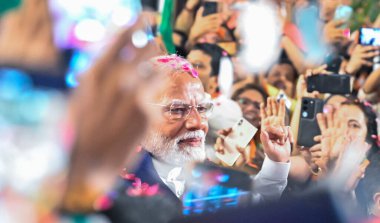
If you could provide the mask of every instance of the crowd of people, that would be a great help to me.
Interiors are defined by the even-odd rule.
[[[347,33],[350,21],[336,18],[337,9],[342,6],[353,7],[352,0],[267,0],[263,1],[227,0],[212,1],[217,7],[214,13],[205,14],[209,9],[203,0],[178,1],[174,18],[168,22],[173,24],[170,41],[159,35],[141,45],[134,41],[136,32],[147,29],[147,17],[151,26],[160,26],[159,12],[146,7],[132,25],[122,27],[80,77],[79,86],[64,95],[68,100],[62,124],[55,127],[66,134],[65,148],[69,157],[66,167],[54,176],[48,176],[37,195],[17,195],[17,190],[0,181],[0,218],[13,222],[96,222],[169,222],[183,217],[189,182],[187,171],[197,163],[215,166],[222,170],[231,169],[249,176],[249,205],[255,206],[273,202],[291,201],[295,197],[321,187],[338,199],[335,209],[324,210],[328,213],[349,207],[351,222],[367,222],[380,217],[380,120],[380,44],[365,45],[360,43],[360,30],[351,30]],[[55,73],[63,56],[54,44],[52,31],[54,24],[45,0],[24,0],[20,8],[0,16],[0,66],[22,69],[27,72],[38,70],[40,76]],[[278,41],[279,53],[273,63],[259,71],[254,71],[245,64],[239,52],[247,46],[247,37],[241,34],[241,10],[257,2],[266,2],[276,13],[282,31]],[[337,74],[349,78],[350,93],[339,94],[307,90],[309,81],[312,76],[328,76]],[[239,142],[231,143],[231,136],[239,130],[240,140],[251,133],[235,127],[242,120],[257,131],[243,147]],[[360,27],[378,28],[380,37],[380,5],[377,1],[375,19],[368,18]],[[316,12],[315,24],[311,21],[305,34],[304,12]],[[305,144],[300,143],[305,134],[313,134],[312,123],[318,125],[318,132]],[[307,110],[306,103],[322,101],[321,111]],[[231,86],[226,81],[225,62],[231,66]],[[322,57],[315,57],[315,46],[325,49]],[[309,219],[297,210],[289,210],[289,215],[301,215],[301,219]],[[306,111],[316,111],[305,125]],[[18,208],[27,212],[28,219],[20,218]],[[325,215],[316,221],[337,222],[328,219]],[[175,53],[168,53],[169,45],[174,45]],[[234,154],[235,160],[222,158]],[[234,222],[246,222],[237,216]],[[310,44],[310,34],[317,35]],[[33,202],[19,201],[31,197]],[[210,183],[209,179],[198,182]],[[216,213],[225,211],[217,208]],[[338,222],[346,222],[342,217]]]

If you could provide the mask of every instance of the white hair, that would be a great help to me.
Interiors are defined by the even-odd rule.
[[[144,141],[144,149],[151,153],[155,157],[169,164],[179,166],[183,166],[189,163],[194,162],[200,162],[204,161],[206,157],[205,146],[205,132],[201,130],[187,132],[173,139],[171,139],[165,136],[161,135],[158,131],[152,132],[148,135]],[[186,146],[183,148],[179,148],[179,142],[189,138],[201,138],[201,145],[196,147],[190,146]]]

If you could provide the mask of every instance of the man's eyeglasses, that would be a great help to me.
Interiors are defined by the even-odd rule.
[[[150,103],[149,104],[157,106],[160,106],[164,108],[164,114],[172,120],[178,120],[182,119],[187,118],[193,108],[195,109],[202,118],[207,118],[211,115],[213,108],[213,103],[211,102],[204,102],[197,105],[190,105],[183,102],[177,101],[179,102],[173,102],[167,105]]]
[[[237,101],[239,104],[245,107],[249,105],[251,105],[257,109],[260,109],[260,102],[250,100],[246,98],[239,98]]]

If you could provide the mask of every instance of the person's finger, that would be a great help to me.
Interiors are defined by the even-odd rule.
[[[232,128],[228,128],[226,129],[222,129],[217,131],[218,134],[223,136],[227,136],[228,135],[232,132]]]
[[[266,112],[267,116],[272,116],[272,98],[270,97],[268,97],[267,100]]]
[[[361,63],[363,66],[368,66],[369,67],[373,66],[373,63],[369,61],[365,60],[367,59],[363,59],[362,58]]]
[[[204,16],[202,15],[204,11],[204,7],[202,5],[198,10],[196,14],[196,20],[201,18],[202,17]]]
[[[279,115],[278,114],[278,107],[279,107],[278,103],[274,98],[272,101],[272,106],[271,104],[272,110],[272,114],[275,116]]]
[[[284,134],[284,130],[281,127],[267,126],[266,131],[271,137],[276,138],[281,140],[283,138],[287,136]]]
[[[344,24],[345,24],[345,20],[339,19],[341,20],[333,20],[331,21],[334,27],[337,28],[338,28]]]
[[[321,158],[322,156],[322,152],[320,151],[311,151],[311,154],[312,158]]]
[[[292,144],[296,143],[294,142],[294,138],[293,133],[290,126],[287,126],[288,130],[288,137],[291,144]]]
[[[279,138],[279,143],[282,145],[284,145],[286,142],[288,138],[288,132],[287,127],[283,126],[280,126],[281,129],[283,133],[283,136]]]
[[[375,57],[375,56],[379,55],[379,52],[377,51],[372,51],[370,52],[364,53],[362,57],[362,58],[366,58],[366,59]]]
[[[376,51],[379,49],[375,46],[368,46],[358,45],[360,46],[359,49],[361,53],[367,53]]]
[[[216,13],[217,14],[211,14],[204,17],[205,20],[210,21],[216,21],[220,22],[221,18],[221,15]]]
[[[329,110],[326,115],[327,117],[327,124],[326,128],[330,128],[334,126],[333,117],[333,112],[330,110]]]
[[[260,105],[260,112],[261,120],[263,120],[267,118],[266,110],[265,109],[265,105],[263,101]]]
[[[320,113],[318,113],[316,117],[317,117],[317,122],[322,134],[323,136],[323,134],[326,130],[326,127],[325,118],[324,114]]]
[[[314,152],[322,151],[322,145],[318,143],[318,144],[315,145],[310,148],[309,150],[311,153]]]
[[[245,157],[245,151],[246,149],[242,147],[236,146],[236,150],[244,157]]]
[[[264,148],[269,149],[273,148],[272,147],[269,137],[269,135],[267,131],[263,130],[262,129],[260,136],[260,138]]]
[[[314,98],[318,98],[320,94],[319,93],[318,91],[314,91],[311,93],[311,97]]]
[[[315,69],[316,70],[312,73],[315,75],[320,74],[325,74],[327,73],[326,68],[327,70],[327,64],[324,64]]]
[[[322,138],[322,135],[318,135],[314,137],[314,141],[317,142],[321,142]]]
[[[224,145],[224,138],[220,137],[219,136],[216,140],[216,145],[217,143],[220,147],[220,145]]]
[[[305,73],[304,78],[305,79],[308,77],[313,75],[312,70],[313,69],[307,69]]]
[[[281,120],[281,125],[285,125],[286,108],[285,101],[284,99],[280,99],[278,112],[278,116]]]

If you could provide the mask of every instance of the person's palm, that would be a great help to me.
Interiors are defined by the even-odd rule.
[[[262,142],[265,143],[264,148],[264,150],[267,155],[272,161],[281,162],[288,162],[290,158],[291,146],[290,140],[286,139],[283,143],[279,140],[280,135],[273,133],[270,132],[272,131],[268,131],[269,135],[265,132],[263,132],[260,136]],[[288,128],[288,132],[283,134],[289,134],[289,130]]]
[[[263,103],[260,108],[261,120],[261,133],[260,137],[262,144],[263,142],[264,151],[269,158],[273,161],[278,162],[288,162],[290,158],[291,144],[293,140],[291,132],[288,128],[284,126],[285,122],[285,102],[286,101],[282,100],[278,103],[274,98],[268,98],[266,109]]]

